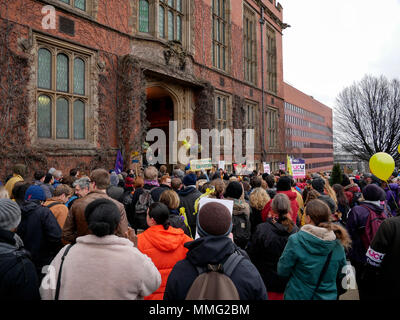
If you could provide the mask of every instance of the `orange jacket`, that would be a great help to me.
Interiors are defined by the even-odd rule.
[[[64,224],[68,215],[69,210],[68,209],[66,205],[62,203],[59,203],[54,205],[49,208],[55,217],[61,229],[63,229]],[[54,203],[61,202],[61,201],[55,198],[50,198],[42,205],[46,207]]]
[[[142,233],[138,235],[138,249],[144,254],[151,258],[161,275],[162,281],[160,287],[152,294],[146,297],[145,300],[163,300],[164,293],[168,277],[173,268],[178,261],[185,259],[188,249],[184,248],[184,243],[194,240],[185,234],[182,229],[169,227],[166,231],[162,225],[156,225],[149,228]]]

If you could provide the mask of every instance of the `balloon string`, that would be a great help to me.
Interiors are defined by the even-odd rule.
[[[390,181],[386,181],[388,187],[391,192],[392,197],[397,208],[398,210],[399,208],[399,207],[397,203],[395,198],[394,197],[393,192],[390,187],[389,182]]]

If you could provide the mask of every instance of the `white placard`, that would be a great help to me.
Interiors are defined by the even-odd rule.
[[[264,173],[266,173],[270,174],[270,164],[268,163],[263,162]]]
[[[225,169],[225,161],[219,161],[218,164],[218,169],[226,170]]]

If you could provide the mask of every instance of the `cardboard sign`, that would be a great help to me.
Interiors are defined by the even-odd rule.
[[[285,171],[286,170],[285,163],[284,162],[280,162],[279,165],[279,170],[284,170]]]
[[[192,160],[190,162],[190,170],[192,171],[196,171],[207,170],[212,169],[212,162],[211,158],[206,159]]]
[[[291,162],[292,170],[294,179],[304,179],[306,175],[305,162],[305,160],[301,159],[292,159]]]

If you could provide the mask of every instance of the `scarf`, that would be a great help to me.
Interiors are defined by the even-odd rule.
[[[159,187],[159,184],[157,180],[144,180],[144,184],[146,185],[146,184],[148,185],[155,186]]]

